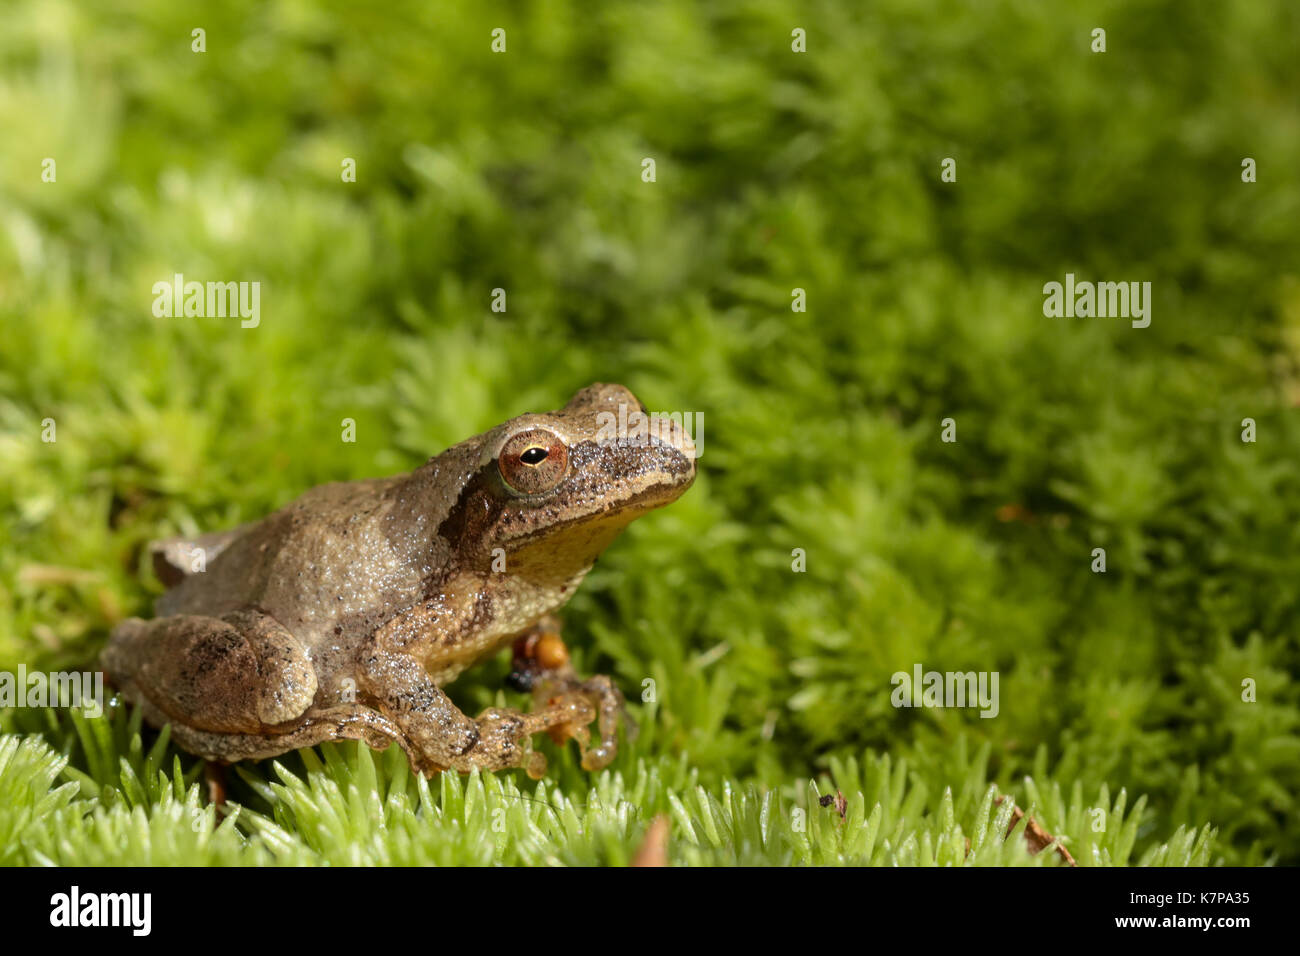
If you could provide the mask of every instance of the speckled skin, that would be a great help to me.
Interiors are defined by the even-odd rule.
[[[633,518],[676,499],[695,478],[693,448],[680,429],[636,447],[601,439],[599,413],[642,408],[629,391],[618,385],[592,385],[555,413],[521,416],[444,452],[405,476],[319,486],[261,521],[194,540],[161,542],[154,551],[162,579],[173,587],[158,600],[155,620],[128,619],[115,630],[101,660],[110,680],[156,726],[170,721],[174,740],[190,751],[220,762],[264,758],[332,739],[361,739],[378,749],[399,742],[418,771],[524,768],[538,776],[546,763],[528,744],[538,731],[579,739],[585,767],[597,770],[614,758],[622,697],[607,677],[581,681],[566,666],[543,675],[532,713],[493,708],[470,720],[439,689],[477,661],[549,622],[609,543]],[[521,464],[512,448],[536,435],[551,436],[553,453],[543,468],[566,462],[553,487],[526,495],[511,487],[502,470],[547,476]],[[192,547],[205,549],[206,571],[188,574]],[[599,738],[593,747],[587,725],[598,718]]]

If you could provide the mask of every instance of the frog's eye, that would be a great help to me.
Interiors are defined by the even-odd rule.
[[[524,495],[537,495],[550,491],[560,483],[567,470],[567,449],[561,438],[549,430],[536,428],[514,436],[506,442],[498,458],[498,467],[507,486],[516,493]]]

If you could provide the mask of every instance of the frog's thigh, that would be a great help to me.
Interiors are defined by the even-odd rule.
[[[139,650],[133,682],[154,706],[174,720],[194,729],[224,733],[251,733],[301,717],[310,706],[318,687],[315,672],[302,644],[272,618],[257,612],[238,612],[222,618],[182,615],[150,621],[133,636]]]

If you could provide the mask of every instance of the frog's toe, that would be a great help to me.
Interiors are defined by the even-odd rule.
[[[464,772],[474,768],[486,770],[499,770],[523,766],[532,771],[531,752],[527,747],[530,736],[543,728],[536,725],[534,717],[514,710],[499,708],[490,708],[479,715],[475,723],[475,736],[470,747],[457,756],[453,767]]]
[[[572,677],[553,681],[539,689],[539,703],[545,701],[538,713],[548,714],[550,736],[559,745],[571,738],[578,743],[583,768],[589,771],[603,769],[616,758],[618,750],[618,728],[622,722],[630,739],[635,739],[636,725],[627,713],[623,696],[610,678],[599,675],[584,681]],[[594,739],[590,726],[593,722],[597,725]]]
[[[581,762],[582,769],[592,772],[601,770],[608,766],[617,756],[617,743],[608,745],[602,743],[594,747],[589,747],[582,753]]]

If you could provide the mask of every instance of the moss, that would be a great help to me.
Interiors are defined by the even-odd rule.
[[[0,328],[0,669],[86,667],[121,616],[147,612],[158,586],[145,568],[144,541],[254,519],[320,482],[396,472],[515,413],[553,407],[590,380],[622,381],[652,407],[705,413],[701,479],[679,503],[632,526],[569,605],[566,632],[582,669],[612,673],[632,694],[653,680],[655,702],[635,704],[644,731],[608,773],[592,779],[555,751],[544,788],[507,776],[417,784],[395,759],[341,747],[242,768],[231,780],[240,813],[217,824],[193,759],[124,723],[79,727],[54,710],[2,714],[3,749],[0,847],[19,862],[503,861],[623,862],[655,814],[670,815],[675,862],[1053,862],[977,836],[1000,828],[989,787],[1036,808],[1081,862],[1300,862],[1300,600],[1300,419],[1300,192],[1290,4],[1080,3],[1048,15],[1032,0],[965,6],[897,0],[858,6],[753,0],[729,7],[475,4],[429,16],[421,3],[303,8],[234,1],[194,19],[157,0],[79,5],[17,0],[0,39]],[[1152,325],[1043,316],[1041,288],[1065,276],[1153,282]],[[151,285],[174,275],[262,283],[262,321],[153,317]],[[1000,714],[892,707],[891,674],[924,668],[1000,673]],[[467,710],[505,700],[498,661],[453,686]],[[845,822],[810,799],[837,788],[848,799]],[[1089,32],[1107,27],[1108,52],[1089,53]],[[789,52],[793,27],[807,29],[808,53]],[[508,29],[508,53],[488,51],[496,26]],[[1258,161],[1258,183],[1240,182],[1242,157]],[[207,29],[207,54],[189,51],[194,26]],[[357,159],[357,182],[340,181],[342,158]],[[641,182],[642,158],[657,159],[657,182]],[[40,181],[43,158],[57,160],[57,183]],[[490,311],[494,288],[507,289],[508,312]],[[938,179],[947,156],[957,159],[957,183]],[[1243,418],[1256,420],[1258,442],[1240,441]],[[942,419],[955,419],[958,441],[940,442]]]

